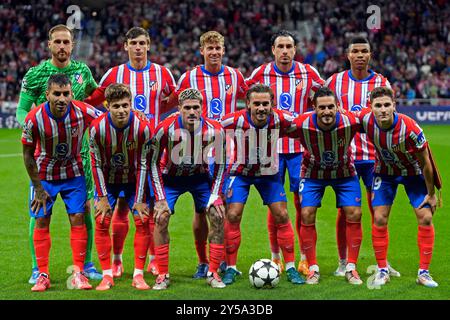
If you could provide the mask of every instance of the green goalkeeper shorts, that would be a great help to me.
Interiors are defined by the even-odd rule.
[[[81,154],[83,168],[85,176],[87,195],[87,199],[89,200],[93,199],[94,195],[94,186],[92,172],[91,168],[91,164],[89,148],[89,144],[88,133],[86,132],[83,139],[82,146],[80,154]]]

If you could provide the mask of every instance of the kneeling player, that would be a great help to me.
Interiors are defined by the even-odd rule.
[[[356,265],[362,240],[361,219],[361,191],[351,153],[350,144],[354,136],[360,129],[359,121],[352,115],[347,116],[339,113],[334,93],[328,88],[322,87],[315,94],[313,99],[314,113],[300,115],[294,122],[297,128],[292,135],[299,137],[302,144],[305,148],[300,175],[301,179],[299,189],[301,208],[302,224],[300,230],[300,234],[302,250],[306,255],[310,267],[306,282],[308,284],[318,284],[320,275],[316,257],[316,243],[317,237],[315,223],[317,210],[321,205],[321,201],[326,187],[331,186],[336,194],[336,207],[341,208],[346,216],[347,228],[347,234],[348,258],[345,271],[345,277],[349,283],[359,285],[363,283],[356,270]]]
[[[236,266],[238,251],[241,239],[240,223],[251,185],[255,186],[263,199],[264,205],[268,205],[274,218],[276,226],[278,243],[282,251],[286,266],[287,279],[294,284],[302,284],[306,281],[295,268],[294,241],[294,232],[288,215],[286,194],[278,172],[278,156],[276,149],[278,136],[287,136],[287,130],[291,125],[294,118],[289,113],[273,108],[274,94],[271,88],[265,85],[257,84],[247,91],[246,100],[246,109],[226,116],[222,120],[222,124],[225,129],[234,130],[234,155],[226,188],[227,218],[225,223],[226,255],[227,268],[224,275],[223,280],[227,285],[235,282],[236,276],[240,274]]]
[[[132,285],[140,290],[150,289],[143,277],[143,271],[150,238],[149,225],[149,210],[146,201],[147,154],[149,150],[151,131],[147,121],[140,120],[131,110],[131,93],[129,88],[122,84],[112,84],[105,91],[108,112],[93,122],[90,127],[90,145],[93,173],[96,190],[96,227],[95,240],[100,261],[103,271],[103,280],[95,290],[108,290],[114,285],[111,264],[111,239],[109,231],[113,209],[116,205],[119,194],[123,193],[130,209],[134,211],[134,218],[136,229],[134,244],[135,256],[135,267]]]
[[[32,291],[44,291],[50,288],[49,266],[49,255],[51,244],[49,228],[53,205],[59,193],[65,204],[71,226],[71,242],[74,270],[70,283],[71,288],[78,289],[92,289],[86,277],[82,272],[86,253],[87,233],[84,217],[84,205],[86,201],[86,185],[80,152],[83,134],[90,124],[97,116],[95,109],[91,106],[79,101],[72,100],[72,85],[68,76],[61,74],[54,74],[48,78],[46,95],[47,101],[29,112],[25,120],[22,138],[24,163],[31,181],[30,198],[30,216],[36,219],[36,228],[34,232],[34,245],[39,274],[36,284],[32,287]]]
[[[210,223],[209,244],[209,252],[210,266],[206,279],[207,283],[214,288],[221,288],[226,287],[217,272],[224,255],[224,244],[223,223],[225,211],[220,195],[225,173],[224,149],[225,137],[222,127],[217,121],[202,117],[202,95],[197,89],[189,88],[181,92],[179,96],[179,115],[170,117],[156,127],[152,145],[151,174],[156,201],[154,211],[155,225],[154,229],[155,257],[159,273],[153,289],[158,290],[168,289],[169,281],[169,236],[168,227],[170,216],[174,212],[175,204],[179,196],[186,192],[190,192],[194,198],[196,212],[200,214],[207,214]],[[212,146],[216,157],[212,185],[208,170],[207,154]],[[166,150],[165,166],[161,170],[161,160]]]
[[[434,188],[434,169],[428,149],[428,143],[422,130],[414,120],[405,115],[396,113],[393,91],[386,87],[379,87],[372,90],[370,97],[372,113],[360,115],[361,121],[368,138],[375,144],[377,155],[372,189],[373,193],[374,222],[372,230],[373,247],[378,265],[378,271],[374,280],[374,285],[383,285],[390,280],[387,261],[387,251],[389,239],[387,225],[390,212],[396,193],[399,184],[403,184],[416,215],[418,223],[418,242],[420,257],[417,283],[429,287],[437,287],[438,285],[432,278],[428,270],[432,255],[434,243],[434,227],[432,223],[432,217],[436,207],[437,201]]]

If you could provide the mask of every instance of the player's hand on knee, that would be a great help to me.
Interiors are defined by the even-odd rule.
[[[42,186],[41,184],[40,186],[36,187],[35,190],[34,198],[31,203],[31,208],[32,212],[36,215],[38,214],[40,209],[43,208],[44,214],[45,215],[47,215],[47,208],[46,206],[47,202],[51,201],[51,199],[50,195],[46,192]]]
[[[143,224],[145,223],[145,217],[149,218],[149,209],[146,203],[135,203],[132,209],[132,210],[136,210],[136,211],[139,216],[139,217]]]
[[[162,219],[167,219],[167,218],[171,213],[166,200],[159,200],[155,202],[154,211],[154,220],[156,224],[160,224],[163,222]]]
[[[431,208],[432,213],[434,213],[436,209],[437,203],[437,198],[435,194],[431,195],[427,194],[421,204],[419,205],[418,209],[422,209],[426,204],[429,204]]]
[[[105,197],[99,197],[99,199],[96,204],[95,211],[95,219],[97,219],[100,215],[100,223],[103,224],[105,216],[107,215],[111,216],[112,214],[112,209],[109,203],[107,196],[103,196]]]
[[[225,207],[223,203],[222,198],[218,195],[214,195],[212,194],[209,199],[206,210],[210,214],[214,213],[218,215],[221,219],[224,219],[225,217]],[[215,210],[210,211],[212,210],[209,209],[214,208]]]

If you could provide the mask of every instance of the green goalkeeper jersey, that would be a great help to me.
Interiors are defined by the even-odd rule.
[[[41,63],[37,66],[30,68],[23,80],[20,95],[19,103],[16,115],[18,122],[22,125],[24,122],[26,116],[30,110],[33,103],[37,106],[46,101],[46,95],[45,95],[48,79],[52,74],[63,73],[69,76],[72,83],[73,99],[82,101],[93,92],[97,85],[88,66],[83,62],[72,60],[70,62],[65,68],[58,68],[51,63],[51,58]]]

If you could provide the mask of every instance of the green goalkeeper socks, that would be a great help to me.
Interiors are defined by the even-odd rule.
[[[29,229],[29,243],[32,261],[32,268],[34,269],[38,267],[36,257],[34,246],[34,232],[36,220],[36,219],[32,217],[30,218]]]

